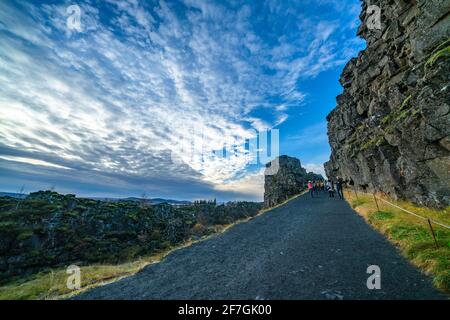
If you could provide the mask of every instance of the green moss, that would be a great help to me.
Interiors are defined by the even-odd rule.
[[[130,220],[134,222],[138,222],[139,220],[139,219],[136,213],[130,213],[125,216]]]
[[[405,108],[408,104],[412,97],[412,95],[410,95],[406,98],[405,98],[400,107],[401,110]]]
[[[421,111],[418,107],[413,107],[410,103],[411,98],[412,100],[412,95],[410,95],[404,99],[401,105],[394,109],[388,114],[382,118],[380,122],[382,130],[388,133],[393,133],[401,122],[402,122],[410,116],[414,117],[418,115]]]
[[[79,214],[73,211],[66,211],[65,213],[64,211],[64,215],[67,217],[69,217],[76,218],[78,215]]]
[[[426,61],[425,66],[425,71],[429,68],[433,66],[436,61],[441,58],[448,58],[450,55],[450,39],[447,39],[447,40],[438,46],[431,54],[428,60]]]
[[[414,108],[412,112],[412,115],[415,116],[421,112],[422,111],[418,108]]]
[[[348,140],[347,145],[349,149],[349,153],[351,157],[355,157],[359,152],[371,149],[375,147],[376,147],[387,144],[387,142],[385,138],[381,134],[377,133],[375,135],[369,138],[361,137],[357,140],[354,134],[350,140]]]
[[[17,223],[13,221],[2,221],[4,222],[0,222],[0,231],[6,231],[17,226]]]
[[[381,124],[384,126],[392,122],[393,116],[393,112],[391,112],[385,116],[381,119]]]
[[[347,143],[349,150],[350,155],[351,153],[351,157],[354,157],[359,150],[359,143],[355,136],[352,136],[352,137]]]
[[[28,239],[33,235],[33,231],[29,230],[25,230],[27,231],[24,231],[17,236],[17,240],[19,241],[23,241]]]
[[[67,225],[62,225],[58,226],[55,230],[58,232],[66,234],[67,233],[69,233],[73,230]]]
[[[408,97],[404,99],[401,105],[393,110],[387,115],[381,119],[381,124],[383,125],[387,125],[393,122],[396,122],[401,120],[407,116],[411,109],[409,108],[405,110],[405,108],[409,103],[413,95],[409,95]]]
[[[371,138],[365,143],[360,147],[360,151],[362,151],[370,149],[377,146],[377,147],[383,145],[387,143],[384,137],[380,135],[378,135]]]

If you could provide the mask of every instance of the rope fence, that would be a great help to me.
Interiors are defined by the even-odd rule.
[[[377,200],[379,200],[387,204],[407,213],[427,222],[434,240],[436,247],[439,248],[439,246],[437,242],[435,233],[433,229],[432,224],[434,224],[447,229],[450,229],[450,226],[434,220],[430,218],[422,216],[409,210],[403,208],[393,203],[382,198],[377,197],[374,192],[372,194],[373,198],[377,208],[378,212],[380,211],[379,205]],[[357,188],[353,188],[354,191],[357,199],[358,199],[358,193],[356,189]],[[370,194],[363,192],[359,192],[367,195],[371,195]]]
[[[379,198],[378,199],[380,200],[399,209],[417,217],[424,220],[430,221],[430,222],[445,228],[450,229],[450,226],[443,224],[430,218],[424,217],[422,216],[405,209],[390,202],[386,200]],[[377,199],[376,195],[375,198]]]

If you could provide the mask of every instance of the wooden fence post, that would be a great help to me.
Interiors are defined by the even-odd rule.
[[[377,210],[379,213],[380,211],[380,209],[376,198],[375,193],[373,193],[373,197],[376,204]]]
[[[354,184],[353,187],[355,194],[357,200],[359,200],[358,195],[356,190],[356,186]]]
[[[437,248],[439,248],[439,246],[437,242],[435,234],[433,229],[432,226],[430,219],[431,218],[427,218],[428,223],[433,237],[436,247]]]

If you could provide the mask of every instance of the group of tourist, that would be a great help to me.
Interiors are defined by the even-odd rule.
[[[335,197],[336,192],[340,199],[344,199],[343,192],[343,180],[340,178],[335,181],[331,180],[326,180],[308,181],[307,187],[310,194],[312,198],[320,196],[321,193],[325,193],[328,192],[329,197]]]

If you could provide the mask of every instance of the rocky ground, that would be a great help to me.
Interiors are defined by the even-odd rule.
[[[418,0],[414,1],[390,0],[374,0],[369,2],[381,9],[381,30],[367,27],[375,16],[367,13],[369,1],[365,0],[360,18],[362,22],[358,34],[367,41],[367,48],[348,62],[341,75],[340,82],[345,90],[337,98],[337,106],[328,116],[328,132],[332,153],[330,161],[325,164],[328,178],[340,177],[361,189],[386,193],[393,198],[405,198],[427,206],[444,206],[450,204],[450,59],[450,2],[443,0]]]
[[[363,219],[354,212],[345,201],[334,198],[330,199],[323,194],[318,198],[312,199],[304,195],[245,223],[236,225],[223,234],[172,253],[160,263],[148,266],[137,274],[114,283],[93,289],[75,297],[75,299],[389,299],[433,299],[446,298],[431,286],[431,281],[406,261],[384,237],[366,224]],[[369,265],[378,265],[381,270],[381,290],[368,290],[366,283],[369,276],[366,272]]]
[[[74,195],[63,195],[48,190],[32,193],[23,199],[0,197],[0,284],[7,283],[15,277],[27,276],[56,267],[62,267],[74,263],[84,265],[95,263],[116,263],[132,260],[140,256],[154,253],[182,243],[190,238],[198,238],[215,232],[217,225],[226,225],[238,220],[256,215],[262,207],[262,203],[244,202],[231,202],[219,205],[214,201],[197,201],[189,205],[177,206],[162,203],[154,205],[148,204],[145,199],[116,201],[106,201],[78,198]]]

